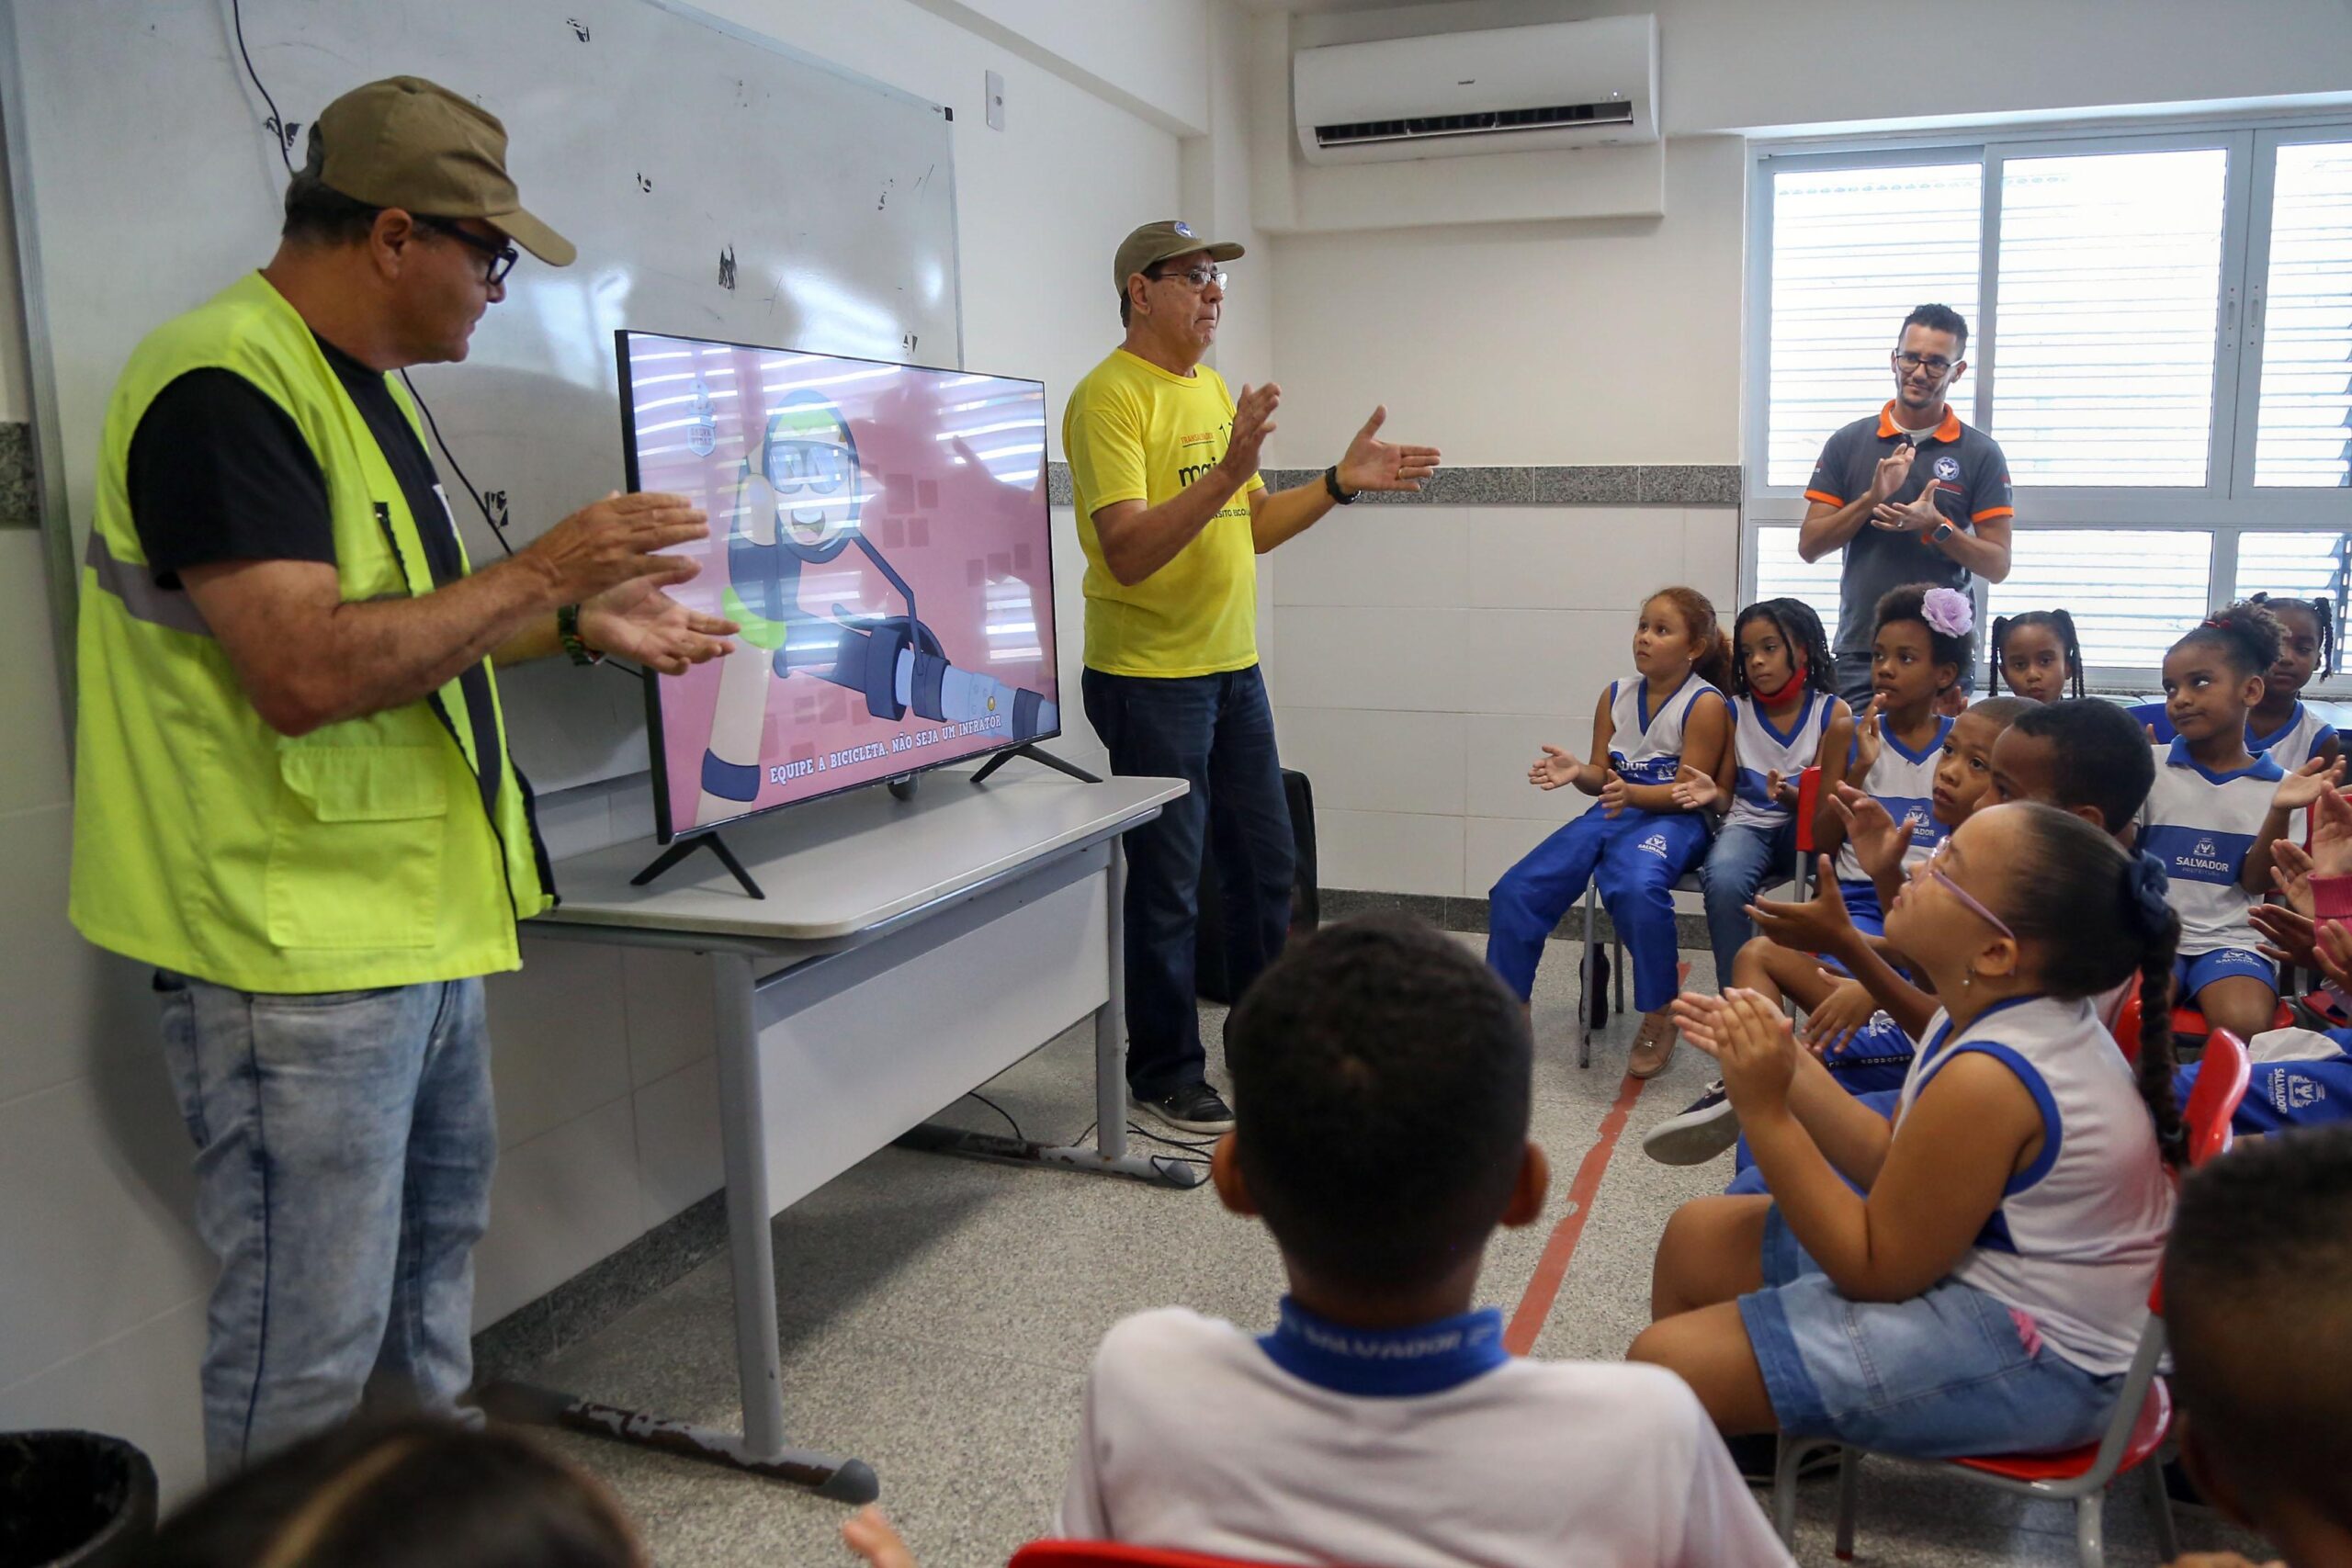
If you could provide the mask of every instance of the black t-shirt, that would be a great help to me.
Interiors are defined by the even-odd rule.
[[[206,368],[186,373],[170,383],[149,405],[131,438],[126,478],[133,524],[158,586],[177,589],[182,569],[223,561],[288,559],[335,563],[334,543],[325,475],[290,415],[259,389],[232,370]],[[320,348],[358,410],[393,471],[424,546],[428,570],[436,587],[464,576],[455,525],[429,455],[390,390],[385,378],[320,337]],[[503,767],[484,664],[476,664],[458,677],[470,719],[483,805],[494,804]]]

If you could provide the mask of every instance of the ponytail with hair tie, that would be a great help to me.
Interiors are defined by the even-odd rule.
[[[2131,904],[2137,918],[2140,934],[2152,939],[2164,931],[2173,913],[2168,897],[2168,874],[2162,862],[2150,852],[2141,851],[2132,870]]]

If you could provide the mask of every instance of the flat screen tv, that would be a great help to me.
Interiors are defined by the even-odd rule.
[[[735,652],[676,676],[647,676],[648,709],[658,836],[664,842],[777,808],[1057,735],[1060,729],[1046,473],[1046,396],[1039,381],[622,330],[616,334],[629,488],[684,494],[709,513],[708,539],[678,548],[702,566],[673,596],[741,624]]]

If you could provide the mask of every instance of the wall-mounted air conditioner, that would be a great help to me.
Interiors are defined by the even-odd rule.
[[[1657,32],[1655,16],[1631,16],[1300,49],[1293,59],[1294,107],[1299,143],[1308,164],[1335,164],[1655,141],[1658,135]]]

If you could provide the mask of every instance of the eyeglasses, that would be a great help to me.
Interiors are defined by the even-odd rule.
[[[1905,372],[1915,371],[1924,367],[1935,374],[1940,375],[1950,370],[1953,362],[1941,355],[1924,355],[1910,352],[1900,352],[1894,355],[1895,361]]]
[[[463,229],[453,220],[432,217],[420,217],[417,220],[425,227],[457,240],[484,258],[484,284],[493,288],[503,283],[519,259],[519,253],[513,245],[489,240]]]
[[[2000,935],[2013,941],[2017,940],[2015,932],[1996,915],[1959,885],[1939,863],[1944,859],[1951,840],[1948,837],[1937,843],[1924,864],[1927,873],[1966,908],[1990,923]]]
[[[1227,286],[1229,275],[1222,269],[1204,265],[1201,265],[1181,272],[1155,272],[1146,275],[1156,280],[1173,280],[1186,283],[1195,290],[1204,290],[1212,284],[1221,288]]]

